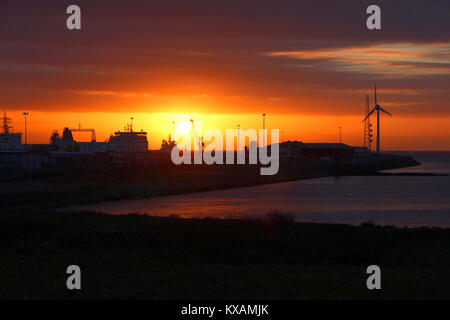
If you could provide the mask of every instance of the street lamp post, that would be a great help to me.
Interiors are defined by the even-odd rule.
[[[23,112],[24,117],[25,121],[25,145],[27,145],[27,115],[30,113],[26,112]]]
[[[240,150],[239,147],[241,146],[239,145],[240,139],[240,126],[238,123],[237,128],[238,132],[237,143],[237,152],[241,151]]]
[[[173,128],[172,129],[172,141],[175,141],[175,121],[172,121]]]

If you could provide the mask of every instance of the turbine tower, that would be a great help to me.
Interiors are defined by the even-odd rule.
[[[381,107],[377,102],[377,96],[376,87],[376,83],[374,88],[375,98],[375,105],[374,107],[364,119],[363,122],[366,121],[375,110],[377,111],[377,143],[376,152],[379,153],[380,151],[380,111],[381,111],[391,116],[392,116],[392,114],[382,108]]]

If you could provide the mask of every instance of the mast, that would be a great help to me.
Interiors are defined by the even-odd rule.
[[[11,130],[8,130],[13,128],[9,125],[11,122],[11,118],[8,118],[7,115],[6,111],[4,111],[4,115],[2,119],[3,121],[3,126],[2,124],[3,130],[3,132],[6,134],[10,133],[10,131]]]
[[[372,126],[370,122],[370,118],[371,117],[367,118],[364,124],[364,129],[363,146],[367,148],[370,152],[371,151],[372,133]],[[365,114],[366,118],[370,111],[370,108],[369,95],[366,95]]]

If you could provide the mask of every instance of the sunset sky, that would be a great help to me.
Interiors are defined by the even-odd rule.
[[[17,132],[24,132],[22,111],[28,111],[28,134],[30,143],[48,143],[52,130],[66,127],[94,127],[99,141],[104,141],[113,132],[122,128],[134,116],[134,128],[148,131],[150,148],[158,148],[161,142],[172,130],[172,121],[202,120],[204,129],[210,128],[259,128],[262,124],[261,113],[267,113],[267,127],[284,130],[284,140],[297,140],[307,142],[338,142],[339,126],[343,127],[343,142],[353,145],[362,145],[365,94],[369,94],[373,105],[373,84],[377,83],[379,104],[394,115],[382,117],[382,150],[450,150],[450,1],[375,1],[382,9],[382,31],[367,30],[365,9],[373,2],[324,0],[306,1],[244,0],[86,1],[49,1],[1,0],[0,7],[0,110],[7,110]],[[66,27],[66,7],[71,4],[80,5],[82,14],[82,31],[69,31]]]

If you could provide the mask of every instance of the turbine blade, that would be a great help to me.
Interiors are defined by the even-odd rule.
[[[362,122],[365,122],[375,110],[375,109],[374,107],[364,119]]]
[[[393,115],[382,108],[380,106],[380,110],[391,116]]]

